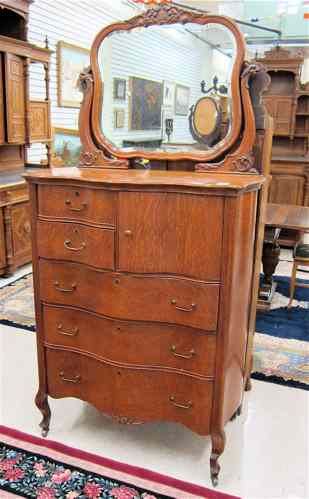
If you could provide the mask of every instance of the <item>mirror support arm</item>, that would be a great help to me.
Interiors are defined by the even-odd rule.
[[[103,150],[99,149],[94,142],[91,132],[90,119],[91,121],[91,113],[93,98],[93,76],[91,67],[87,67],[80,75],[79,80],[79,85],[80,89],[83,94],[83,100],[81,104],[79,119],[80,140],[82,144],[82,148],[80,156],[80,160],[79,167],[99,167],[123,169],[127,169],[129,166],[128,160],[122,159],[117,159],[106,156]]]

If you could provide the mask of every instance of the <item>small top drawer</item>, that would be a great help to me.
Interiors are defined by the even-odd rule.
[[[38,190],[38,212],[39,216],[54,219],[83,221],[97,225],[114,227],[116,218],[115,193],[109,192],[99,189],[95,189],[80,187],[52,185],[39,185]]]

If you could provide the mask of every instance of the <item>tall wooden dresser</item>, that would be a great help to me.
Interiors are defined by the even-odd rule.
[[[214,151],[187,146],[176,153],[165,145],[162,150],[145,150],[119,149],[116,155],[111,153],[113,146],[104,135],[94,141],[95,132],[92,125],[100,111],[95,98],[101,99],[99,88],[101,84],[95,60],[101,42],[113,26],[99,32],[92,49],[92,67],[80,76],[84,94],[80,120],[80,129],[83,148],[79,167],[27,173],[31,197],[35,294],[40,387],[35,401],[44,416],[41,425],[44,437],[48,433],[50,421],[48,398],[74,397],[87,401],[120,423],[135,423],[155,421],[170,421],[181,423],[201,435],[212,435],[212,451],[210,463],[212,482],[217,485],[220,467],[218,459],[225,447],[224,425],[240,411],[245,386],[246,358],[259,190],[265,179],[260,173],[254,157],[255,123],[249,90],[250,80],[262,67],[244,64],[244,42],[235,24],[230,19],[190,13],[173,7],[160,7],[116,26],[129,31],[136,27],[175,23],[196,23],[230,30],[237,43],[229,108],[233,110],[233,124],[225,140],[218,142]],[[141,158],[148,169],[134,169]],[[162,170],[153,169],[154,160],[162,163]],[[232,140],[234,150],[226,149]]]
[[[22,176],[26,161],[26,147],[35,142],[45,142],[49,150],[51,136],[50,121],[49,80],[49,63],[51,51],[46,48],[37,47],[27,42],[27,28],[30,0],[0,0],[0,256],[0,274],[11,275],[17,267],[31,261],[31,239],[29,209],[29,198],[27,186]],[[31,100],[29,91],[30,83],[30,64],[43,64],[45,75],[41,82],[42,88],[46,90],[46,100]]]

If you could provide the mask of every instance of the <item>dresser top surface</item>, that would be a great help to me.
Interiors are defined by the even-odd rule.
[[[53,181],[58,182],[66,181],[83,182],[103,185],[108,186],[147,186],[186,187],[190,188],[240,191],[241,192],[259,189],[265,180],[264,176],[251,174],[232,174],[204,173],[177,171],[143,170],[89,169],[82,169],[74,167],[68,168],[56,168],[28,171],[24,176],[28,181],[41,183]]]

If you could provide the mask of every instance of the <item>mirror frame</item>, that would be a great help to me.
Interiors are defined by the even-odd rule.
[[[80,88],[85,93],[80,112],[79,125],[82,147],[80,166],[90,167],[129,168],[129,159],[136,158],[162,160],[190,160],[196,162],[195,169],[199,171],[222,169],[245,171],[252,171],[253,160],[251,151],[255,140],[255,122],[249,90],[248,80],[252,74],[260,70],[259,65],[250,65],[245,62],[245,41],[243,36],[235,22],[229,18],[217,15],[211,15],[193,12],[173,6],[163,5],[146,11],[126,21],[114,23],[102,29],[96,36],[91,49],[90,66],[80,76]],[[102,80],[98,60],[98,54],[102,43],[107,36],[116,31],[129,31],[135,28],[172,24],[177,23],[185,24],[194,23],[202,25],[211,23],[220,25],[229,29],[235,40],[236,52],[231,79],[231,93],[233,122],[230,131],[226,137],[208,151],[193,152],[189,151],[168,152],[164,151],[149,151],[142,149],[137,149],[126,152],[114,146],[105,136],[101,128],[101,114],[103,102]],[[228,155],[228,165],[222,158],[224,154]],[[237,150],[237,143],[242,132],[242,136],[240,145]],[[220,157],[220,164],[212,161]],[[227,154],[233,147],[234,153]]]

